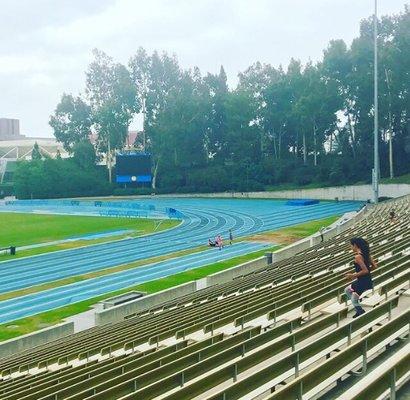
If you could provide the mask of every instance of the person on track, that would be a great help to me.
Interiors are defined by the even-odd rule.
[[[229,229],[229,240],[231,246],[233,241],[233,236],[232,229]]]
[[[219,249],[220,251],[223,247],[223,240],[221,235],[220,234],[216,237],[215,242]]]
[[[357,279],[344,289],[347,296],[351,301],[357,313],[352,317],[355,318],[366,312],[364,310],[360,305],[359,301],[361,296],[364,292],[373,288],[373,284],[371,274],[371,270],[374,270],[377,266],[376,262],[373,259],[370,254],[370,250],[368,242],[364,239],[359,237],[355,237],[350,240],[351,248],[355,254],[354,261],[355,273],[346,273],[346,277],[348,280]]]
[[[216,245],[216,243],[209,238],[208,241],[208,246],[213,247],[217,246]]]

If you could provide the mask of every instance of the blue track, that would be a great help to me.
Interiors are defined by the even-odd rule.
[[[178,273],[212,263],[229,259],[241,255],[260,250],[267,246],[266,244],[241,242],[225,248],[221,250],[213,249],[144,266],[68,285],[45,291],[0,302],[0,323],[3,323],[67,305],[127,287]]]
[[[107,268],[206,244],[207,239],[221,233],[226,239],[229,228],[233,231],[235,238],[334,215],[338,215],[358,209],[361,204],[357,202],[323,202],[315,205],[295,207],[286,205],[286,201],[260,200],[189,199],[164,199],[146,200],[146,207],[161,209],[172,207],[184,214],[183,222],[177,228],[153,235],[52,253],[0,263],[0,293],[7,292]],[[220,252],[212,250],[185,257],[98,278],[11,300],[0,302],[0,323],[79,301],[139,283],[165,276],[220,260],[218,257],[229,258],[263,248],[262,244],[244,243],[229,247]],[[27,212],[40,209],[41,205],[27,206],[23,209]],[[11,211],[14,206],[4,206],[1,211]],[[144,201],[138,200],[139,207],[144,207]]]

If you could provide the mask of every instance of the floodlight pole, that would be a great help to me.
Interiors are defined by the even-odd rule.
[[[109,183],[112,183],[112,172],[111,155],[111,149],[110,138],[108,138],[107,151],[107,162],[109,178]]]
[[[146,95],[145,90],[143,95],[142,102],[142,106],[143,122],[142,127],[143,125],[143,150],[145,153],[146,149],[146,134],[145,129],[146,111]]]
[[[378,21],[377,16],[377,0],[374,0],[374,16],[373,20],[374,24],[374,157],[373,180],[373,201],[376,205],[378,203],[379,191],[379,163],[378,140],[378,56],[377,39],[378,35],[377,24]]]

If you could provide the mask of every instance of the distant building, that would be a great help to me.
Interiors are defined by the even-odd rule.
[[[53,138],[31,138],[23,137],[23,139],[5,140],[0,141],[0,183],[8,182],[12,182],[13,178],[13,175],[17,162],[23,160],[31,160],[33,148],[36,142],[38,144],[40,153],[46,158],[56,158],[58,155],[66,159],[69,155],[63,147],[61,143],[59,143]]]
[[[55,138],[38,138],[28,137],[20,134],[20,125],[18,119],[0,118],[0,183],[7,181],[12,181],[16,163],[21,160],[31,160],[33,148],[36,142],[38,144],[40,153],[46,158],[56,158],[58,154],[63,158],[69,157],[69,155],[61,143],[57,142]],[[141,132],[133,131],[129,131],[124,144],[124,150],[138,150],[138,146],[135,145],[137,139]],[[90,140],[93,145],[96,145],[97,139],[97,134],[90,134]],[[106,165],[106,160],[104,156],[99,164]]]
[[[4,118],[0,118],[0,160],[16,161],[21,160],[30,160],[32,151],[36,142],[38,144],[40,152],[45,157],[55,158],[58,154],[63,158],[68,157],[68,153],[64,149],[61,143],[57,142],[55,138],[37,138],[29,137],[20,134],[20,124],[18,119]]]
[[[19,120],[17,119],[4,118],[0,118],[0,141],[21,139],[25,137],[25,136],[20,134],[20,127]]]
[[[8,182],[12,182],[13,178],[13,174],[16,166],[16,162],[22,160],[31,160],[33,148],[36,142],[38,144],[40,153],[45,157],[54,158],[58,155],[64,158],[69,156],[67,152],[64,149],[61,143],[57,142],[55,138],[32,138],[20,134],[20,125],[18,119],[0,118],[0,183]]]
[[[125,149],[128,150],[137,149],[139,146],[135,143],[137,143],[137,139],[142,135],[142,131],[129,131],[128,134],[127,138],[126,136]]]
[[[128,131],[128,135],[126,136],[124,144],[124,148],[119,150],[140,150],[140,145],[136,144],[138,138],[142,135],[142,131]],[[98,136],[96,133],[91,133],[89,137],[90,138],[90,142],[95,146],[97,144]]]
[[[68,157],[68,154],[64,149],[61,143],[57,142],[54,138],[30,138],[24,137],[23,139],[15,140],[6,140],[0,141],[0,159],[4,159],[12,161],[23,160],[30,160],[32,151],[36,142],[38,144],[40,152],[44,157],[55,158],[59,154],[63,158]]]

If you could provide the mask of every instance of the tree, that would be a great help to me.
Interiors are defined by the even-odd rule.
[[[159,168],[171,176],[177,176],[172,172],[177,170],[180,174],[181,185],[186,185],[187,181],[187,172],[190,169],[205,165],[207,156],[204,145],[206,125],[206,117],[204,111],[206,104],[198,89],[201,83],[194,78],[191,73],[187,71],[182,76],[177,87],[173,89],[168,93],[166,102],[151,127],[151,138],[155,146],[156,157],[157,161],[161,160],[161,165]]]
[[[261,149],[261,140],[260,127],[254,121],[257,106],[255,102],[251,101],[251,92],[238,89],[229,96],[226,106],[227,112],[227,141],[226,145],[228,156],[228,160],[246,167],[247,173],[249,168],[249,159],[255,164],[260,162],[262,156]]]
[[[272,142],[273,152],[273,158],[279,162],[285,154],[283,150],[284,146],[288,150],[288,145],[286,142],[286,135],[289,131],[292,106],[291,88],[286,75],[280,67],[277,75],[263,91],[264,104],[261,116],[263,123],[263,128],[268,132]]]
[[[150,71],[151,73],[151,57],[149,57],[146,51],[141,47],[139,47],[135,56],[132,57],[129,62],[129,67],[131,71],[131,76],[135,84],[136,89],[138,98],[141,105],[143,117],[143,133],[142,140],[140,144],[145,151],[146,147],[146,104],[149,87],[151,80]]]
[[[403,12],[397,15],[382,17],[379,27],[380,55],[380,83],[379,87],[380,99],[380,121],[382,138],[381,155],[389,159],[389,175],[393,175],[393,168],[400,173],[404,173],[404,166],[410,155],[410,133],[409,129],[410,113],[410,81],[408,73],[410,66],[410,7],[406,5]]]
[[[121,149],[131,120],[142,107],[144,135],[138,145],[153,155],[152,187],[167,191],[248,190],[279,183],[291,182],[305,184],[310,182],[345,183],[369,180],[373,159],[373,51],[372,18],[361,22],[360,35],[348,47],[343,40],[332,40],[323,52],[323,59],[318,62],[304,64],[294,58],[284,67],[255,62],[239,75],[237,88],[228,88],[226,72],[221,65],[219,72],[202,75],[199,68],[183,69],[175,56],[155,51],[150,54],[140,47],[128,63],[129,70],[102,52],[94,51],[95,58],[87,73],[87,102],[65,94],[50,122],[55,129],[56,135],[74,155],[69,170],[76,174],[94,169],[95,157],[89,143],[82,143],[91,129],[98,134],[98,151],[107,153],[107,162],[110,168],[112,149]],[[397,15],[382,17],[379,23],[379,113],[381,173],[387,175],[389,156],[398,174],[409,172],[410,136],[410,17],[409,6]],[[55,183],[51,169],[47,175],[51,182]]]
[[[208,124],[205,138],[206,146],[206,150],[208,157],[214,159],[221,164],[228,155],[226,147],[227,125],[227,121],[226,102],[228,101],[229,93],[227,82],[227,77],[223,67],[221,65],[219,75],[208,74],[203,80],[205,93],[204,93],[207,98],[208,108],[203,111],[207,114]]]
[[[70,94],[63,94],[59,104],[58,104],[54,113],[50,118],[49,123],[54,131],[54,135],[59,142],[63,144],[64,148],[69,152],[72,153],[74,145],[80,142],[88,139],[91,133],[91,127],[93,123],[91,112],[91,107],[79,96],[75,98]]]
[[[134,82],[134,86],[137,88],[137,95],[140,99],[144,98],[144,128],[145,146],[146,150],[151,152],[154,164],[153,173],[152,188],[156,187],[157,176],[159,167],[171,149],[167,148],[167,140],[168,130],[162,130],[158,125],[158,119],[161,113],[167,109],[168,102],[171,96],[175,96],[182,74],[177,60],[175,56],[170,57],[166,52],[160,56],[156,51],[149,57],[144,50],[139,49],[136,55],[131,59],[129,64]]]
[[[137,91],[134,85],[129,72],[126,67],[119,63],[115,63],[111,57],[98,50],[93,51],[95,59],[90,65],[86,75],[86,92],[90,101],[93,118],[98,136],[97,146],[99,150],[107,154],[107,161],[109,172],[109,181],[111,182],[111,171],[112,165],[111,160],[112,154],[112,150],[119,149],[123,147],[130,123],[135,115],[139,110],[140,104],[137,95]]]
[[[35,142],[32,151],[31,156],[32,160],[40,160],[42,159],[42,155],[40,151],[39,146],[37,142]]]
[[[73,157],[74,162],[81,168],[85,170],[91,170],[95,167],[96,159],[96,155],[94,147],[87,139],[78,143],[76,143],[73,149],[74,156]]]
[[[309,63],[303,71],[304,89],[295,106],[296,111],[300,117],[304,138],[303,152],[304,156],[304,164],[306,164],[306,159],[308,152],[308,146],[313,149],[314,163],[315,167],[317,164],[317,155],[324,150],[323,146],[327,137],[336,127],[336,112],[341,108],[341,103],[337,92],[337,88],[329,81],[322,77],[320,68]],[[305,138],[308,134],[308,139]]]
[[[239,82],[238,89],[243,90],[249,93],[249,98],[253,103],[252,108],[256,111],[252,122],[260,127],[260,132],[261,136],[260,140],[261,152],[264,156],[268,156],[271,152],[271,142],[277,155],[278,148],[277,131],[273,125],[271,107],[277,104],[273,99],[268,97],[271,95],[270,88],[281,79],[282,71],[281,67],[277,70],[269,64],[263,64],[257,62],[242,73],[239,74]],[[280,99],[280,103],[286,101],[285,99]]]

